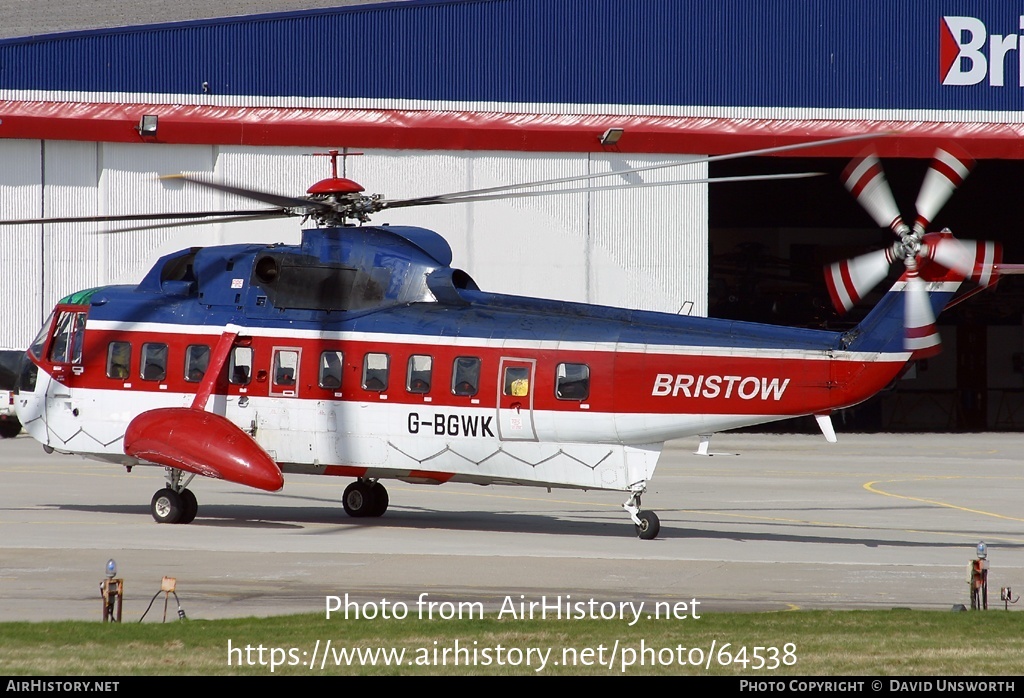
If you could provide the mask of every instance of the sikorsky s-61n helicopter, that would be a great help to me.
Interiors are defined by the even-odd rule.
[[[520,185],[395,201],[364,194],[360,185],[334,173],[299,198],[181,177],[189,183],[251,198],[275,208],[192,214],[201,221],[298,215],[313,222],[298,246],[241,244],[186,249],[162,257],[137,286],[109,286],[75,293],[61,300],[29,348],[20,379],[16,410],[25,429],[47,449],[126,466],[155,465],[165,468],[166,485],[152,497],[152,516],[160,523],[189,523],[197,516],[197,499],[188,487],[197,474],[276,492],[291,473],[351,477],[341,501],[351,517],[381,517],[390,501],[382,479],[429,484],[452,482],[621,491],[629,496],[623,505],[643,540],[658,536],[659,517],[640,505],[666,440],[700,435],[702,452],[714,432],[812,414],[828,440],[836,440],[828,414],[872,397],[902,372],[909,361],[938,351],[934,319],[967,278],[985,289],[1016,268],[1002,264],[998,244],[957,241],[949,232],[927,233],[927,225],[970,168],[971,160],[941,149],[923,183],[914,224],[904,224],[874,155],[855,160],[843,178],[878,224],[891,228],[897,239],[891,248],[833,265],[826,275],[836,306],[846,310],[884,279],[892,262],[901,260],[906,271],[861,323],[843,332],[792,328],[495,294],[480,290],[466,272],[451,267],[452,251],[440,234],[418,227],[366,225],[370,216],[386,209],[549,194]],[[178,214],[58,219],[63,222],[180,219]],[[707,161],[830,144],[848,137],[702,159]],[[595,177],[590,175],[530,183],[561,186]]]

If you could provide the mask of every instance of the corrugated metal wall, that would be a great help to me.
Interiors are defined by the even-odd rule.
[[[393,210],[376,215],[372,223],[414,224],[439,231],[454,248],[454,266],[464,268],[485,290],[676,312],[685,301],[694,301],[696,314],[707,313],[707,185],[699,184]],[[0,141],[0,154],[11,166],[0,172],[0,214],[5,218],[258,208],[262,205],[158,178],[162,174],[188,172],[247,187],[295,195],[329,174],[327,158],[307,157],[308,149],[188,146],[22,141]],[[108,283],[137,283],[159,255],[184,247],[232,242],[298,242],[299,219],[293,219],[114,233],[121,225],[49,224],[8,228],[0,290],[11,302],[0,313],[0,347],[25,348],[56,300],[74,291]],[[369,151],[346,162],[347,175],[385,198],[403,198],[622,169],[682,158],[596,154]],[[706,175],[706,164],[600,179],[602,185],[624,182],[663,181]]]
[[[616,105],[627,113],[634,105],[699,108],[913,110],[969,110],[1019,112],[1024,78],[1012,45],[1005,61],[989,60],[984,36],[977,37],[984,48],[970,55],[999,67],[1001,88],[990,78],[968,85],[943,84],[940,44],[953,41],[942,25],[944,16],[975,17],[991,40],[1019,38],[1019,4],[970,0],[918,0],[914,2],[813,0],[465,0],[458,2],[408,2],[80,33],[64,36],[0,41],[0,90],[63,91],[67,100],[124,101],[125,95],[163,94],[204,104],[268,104],[317,107],[373,104],[376,108],[409,108],[413,102],[517,105],[525,111],[579,113],[568,105]]]

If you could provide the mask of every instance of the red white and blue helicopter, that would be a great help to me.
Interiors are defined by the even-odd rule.
[[[197,474],[269,491],[281,490],[286,472],[352,478],[341,500],[351,517],[381,517],[390,501],[382,479],[431,484],[454,482],[620,491],[640,539],[657,537],[659,517],[640,505],[666,440],[699,436],[704,454],[714,432],[813,414],[827,439],[836,440],[829,414],[866,400],[898,377],[911,360],[933,354],[940,346],[934,320],[967,278],[983,290],[1019,267],[1002,264],[999,245],[957,240],[948,232],[928,233],[928,224],[971,167],[970,159],[942,148],[925,177],[913,225],[904,224],[874,154],[857,159],[844,174],[845,183],[880,226],[891,228],[897,240],[887,249],[832,265],[826,275],[836,307],[847,310],[887,276],[891,263],[901,261],[905,272],[860,324],[846,332],[795,328],[494,294],[479,289],[467,272],[451,267],[452,251],[440,234],[418,227],[366,225],[370,215],[393,208],[551,194],[526,187],[572,185],[593,175],[414,199],[387,200],[336,174],[316,184],[302,197],[283,196],[181,176],[187,182],[260,201],[274,209],[194,213],[198,222],[292,216],[314,221],[298,245],[237,244],[186,249],[161,257],[137,286],[111,286],[74,293],[60,301],[27,352],[15,404],[24,429],[47,449],[126,466],[155,465],[165,468],[166,485],[151,498],[152,516],[161,523],[190,523],[199,509],[189,485]],[[8,223],[182,219],[178,213],[14,221]],[[849,137],[701,159],[708,161],[826,145]],[[613,176],[686,163],[675,163],[609,173]],[[575,192],[620,188],[587,185]]]

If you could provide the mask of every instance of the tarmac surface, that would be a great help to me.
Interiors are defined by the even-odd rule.
[[[349,519],[339,503],[346,479],[292,475],[281,492],[270,494],[200,477],[191,484],[200,502],[199,516],[191,525],[160,525],[151,519],[149,499],[164,483],[160,468],[137,467],[132,472],[72,456],[48,455],[25,434],[0,442],[0,621],[101,620],[103,608],[98,588],[110,557],[124,583],[123,621],[161,622],[165,612],[162,577],[175,578],[177,599],[169,595],[166,619],[174,619],[178,603],[190,619],[322,613],[330,595],[380,605],[384,601],[478,602],[495,609],[508,597],[529,601],[569,595],[575,600],[699,602],[702,612],[808,609],[948,609],[969,602],[967,574],[979,540],[989,545],[989,608],[1001,608],[1000,587],[1024,589],[1024,434],[843,435],[832,445],[819,436],[720,434],[712,440],[712,458],[692,454],[697,442],[670,442],[643,504],[661,516],[661,535],[654,541],[638,540],[622,506],[624,493],[462,485],[420,486],[388,481],[391,507],[381,519]]]

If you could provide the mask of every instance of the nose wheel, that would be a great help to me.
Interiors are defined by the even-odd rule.
[[[342,499],[343,506],[347,514],[352,517],[378,517],[384,514],[389,504],[389,496],[387,490],[379,481],[357,480],[349,485],[345,490]]]
[[[629,500],[623,504],[623,508],[628,512],[635,526],[637,536],[644,540],[651,540],[656,538],[660,532],[660,520],[655,512],[648,510],[641,510],[641,496],[646,491],[645,483],[635,487]]]
[[[168,486],[156,492],[151,501],[151,513],[156,523],[181,524],[187,524],[193,522],[198,512],[198,502],[193,492],[186,487],[191,480],[191,476],[183,485],[181,481],[182,471],[168,468],[167,473]]]

